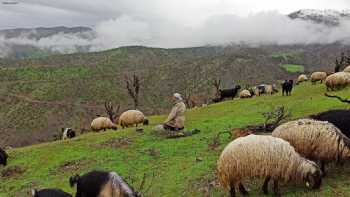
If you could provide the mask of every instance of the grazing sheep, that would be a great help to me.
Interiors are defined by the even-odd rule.
[[[1,164],[5,166],[7,165],[7,161],[8,155],[1,147],[0,149],[0,164]]]
[[[252,95],[249,90],[245,90],[247,89],[243,90],[239,93],[239,97],[242,98],[251,98],[252,96]]]
[[[271,84],[273,85],[267,85],[265,86],[265,90],[266,94],[272,95],[273,94],[278,92],[277,88],[275,84]]]
[[[299,120],[293,121],[282,124],[273,131],[272,136],[281,138],[289,142],[295,149],[299,153],[305,157],[312,160],[320,162],[322,171],[325,176],[325,164],[330,162],[335,161],[339,162],[350,157],[350,140],[336,127],[333,124],[326,121],[320,121],[308,119],[301,119]]]
[[[304,74],[303,74],[299,76],[297,80],[297,84],[296,82],[297,86],[298,84],[308,80],[308,77]]]
[[[317,120],[323,121],[327,121],[335,125],[343,134],[349,138],[350,138],[350,110],[329,110],[315,115],[311,115],[310,118]]]
[[[282,95],[283,97],[286,92],[286,96],[290,96],[293,88],[293,80],[288,80],[290,81],[285,80],[285,81],[282,85]]]
[[[313,74],[312,72],[310,79],[311,77],[311,81],[314,85],[317,81],[320,81],[320,83],[324,83],[323,82],[326,78],[327,77],[327,73],[325,72],[314,72]]]
[[[222,186],[230,190],[230,197],[235,196],[235,186],[239,186],[239,191],[244,195],[248,194],[242,183],[242,179],[250,177],[266,177],[262,190],[266,195],[268,192],[268,184],[271,178],[274,182],[274,190],[275,194],[279,195],[278,182],[281,181],[285,182],[292,181],[306,181],[306,185],[315,189],[320,187],[322,179],[320,168],[315,163],[300,156],[289,143],[281,139],[269,136],[248,135],[248,136],[239,138],[231,142],[223,151],[218,161],[218,178]]]
[[[235,88],[231,89],[222,89],[224,90],[219,89],[219,91],[218,98],[214,98],[212,101],[216,103],[219,102],[223,101],[226,98],[232,98],[232,101],[236,95],[241,88],[241,86],[240,85],[236,85]]]
[[[70,178],[69,181],[72,188],[75,185],[77,185],[76,191],[76,197],[138,197],[141,195],[134,191],[118,174],[114,172],[96,171],[92,171],[82,176],[76,175]]]
[[[129,110],[122,113],[119,118],[119,123],[122,128],[128,127],[131,126],[136,125],[137,128],[138,124],[148,125],[148,120],[147,120],[142,112],[138,110]]]
[[[325,81],[327,89],[327,91],[330,90],[335,90],[344,88],[348,85],[350,84],[350,73],[346,72],[337,72],[327,77]]]
[[[72,197],[72,195],[63,191],[60,189],[44,189],[39,191],[35,189],[32,189],[32,197]]]
[[[349,72],[350,74],[350,65],[348,66],[344,69],[344,72]]]
[[[62,140],[70,139],[75,137],[76,135],[75,131],[73,129],[69,128],[62,128]]]
[[[99,118],[95,118],[92,122],[91,125],[91,129],[94,131],[98,131],[102,130],[106,131],[106,129],[110,129],[117,130],[117,125],[112,122],[109,118],[105,117],[97,117]]]
[[[254,94],[257,96],[259,96],[263,94],[267,94],[271,95],[277,92],[278,92],[278,91],[275,84],[272,85],[262,84],[260,85],[259,85],[255,87],[254,88]]]

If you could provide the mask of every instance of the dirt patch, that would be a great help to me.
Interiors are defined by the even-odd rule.
[[[109,140],[97,145],[97,147],[101,148],[105,147],[114,148],[121,148],[131,145],[133,143],[132,139],[131,139],[127,137],[119,137],[121,138],[117,138]]]
[[[6,178],[18,177],[24,173],[25,171],[26,170],[18,166],[12,166],[10,167],[9,167],[1,171],[1,177]]]
[[[55,171],[51,171],[50,173],[51,175],[60,173],[69,172],[78,172],[82,170],[82,169],[86,169],[90,164],[94,162],[93,160],[71,160],[73,161],[68,161],[59,166]]]

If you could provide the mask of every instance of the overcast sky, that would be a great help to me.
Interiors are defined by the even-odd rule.
[[[95,33],[94,39],[88,40],[75,35],[68,35],[58,34],[38,40],[31,38],[26,35],[11,39],[0,37],[0,57],[9,54],[9,45],[25,45],[29,44],[43,48],[49,48],[64,52],[75,52],[77,46],[89,46],[92,51],[108,49],[122,46],[137,45],[168,48],[202,46],[207,45],[222,45],[235,43],[262,44],[297,44],[320,43],[332,43],[338,41],[350,43],[350,20],[341,21],[339,26],[331,28],[327,26],[299,20],[293,20],[285,15],[300,9],[321,9],[350,10],[350,0],[0,0],[10,2],[19,2],[14,5],[0,4],[0,29],[24,27],[81,26],[89,26],[93,28]]]
[[[350,0],[0,0],[3,2],[15,1],[20,3],[13,5],[0,4],[0,29],[20,27],[55,26],[61,25],[70,26],[95,26],[104,21],[107,21],[111,19],[115,20],[125,16],[137,18],[151,23],[155,21],[165,21],[186,25],[190,27],[201,23],[213,15],[232,14],[241,16],[245,16],[263,11],[267,11],[276,10],[281,13],[286,14],[303,8],[322,9],[350,9]]]

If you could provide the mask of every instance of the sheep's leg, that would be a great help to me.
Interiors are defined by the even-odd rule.
[[[267,178],[266,176],[266,178],[263,185],[262,189],[264,194],[267,195],[268,193],[268,184],[271,178],[269,175]]]
[[[242,195],[248,195],[248,193],[242,183],[239,183],[239,190]]]
[[[273,187],[274,191],[275,196],[281,197],[279,196],[281,196],[278,184],[278,181],[276,180],[274,180],[274,189]]]
[[[231,184],[230,187],[230,197],[235,197],[236,196],[235,193],[235,188],[234,184]]]

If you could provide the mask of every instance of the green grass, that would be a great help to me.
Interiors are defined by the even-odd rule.
[[[286,64],[280,66],[285,69],[287,72],[294,73],[303,73],[304,71],[304,66],[302,65]]]
[[[163,139],[152,134],[151,129],[155,124],[162,122],[166,116],[158,116],[150,117],[151,125],[145,128],[145,133],[141,134],[131,129],[86,134],[69,141],[59,141],[15,149],[9,151],[9,164],[6,168],[0,167],[0,172],[17,165],[25,170],[23,174],[8,178],[0,177],[0,197],[11,196],[18,197],[27,195],[31,188],[59,187],[73,194],[73,189],[69,187],[68,178],[76,173],[80,174],[94,169],[115,170],[124,177],[132,176],[136,181],[132,184],[137,188],[144,173],[155,173],[154,179],[149,178],[148,183],[152,182],[152,186],[146,196],[223,196],[227,193],[220,188],[215,188],[207,193],[203,193],[203,186],[207,185],[210,181],[215,179],[215,170],[216,162],[222,150],[230,140],[223,135],[221,139],[222,145],[216,150],[208,149],[208,144],[217,133],[225,130],[263,122],[261,112],[268,111],[277,106],[284,105],[292,112],[293,119],[335,108],[347,108],[349,106],[323,96],[325,89],[324,85],[313,85],[304,84],[296,87],[291,97],[283,97],[279,95],[271,96],[264,96],[252,99],[228,101],[223,103],[211,105],[207,107],[187,111],[187,129],[198,128],[203,132],[191,137],[176,139]],[[333,168],[329,170],[329,174],[324,180],[322,188],[317,191],[309,191],[302,185],[290,183],[282,187],[282,192],[287,196],[350,196],[350,190],[350,166],[346,165],[342,168]],[[109,140],[127,136],[133,143],[120,147],[102,146]],[[251,196],[261,196],[260,189],[260,181],[247,181],[247,185],[250,189]],[[336,93],[341,96],[350,97],[350,88]],[[160,153],[159,157],[148,154],[149,149],[157,149]],[[67,162],[77,161],[78,165],[74,167],[67,166]],[[196,157],[201,157],[203,161],[196,161]]]

